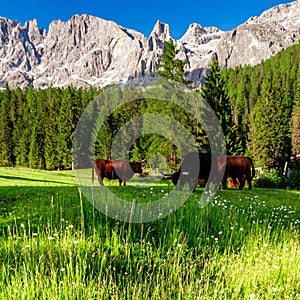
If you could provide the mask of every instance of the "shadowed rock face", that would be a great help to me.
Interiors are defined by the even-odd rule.
[[[26,22],[24,26],[15,21],[0,18],[0,87],[4,86],[7,81],[11,88],[20,87],[31,85],[37,88],[44,88],[50,86],[65,86],[70,85],[87,88],[91,85],[98,87],[104,87],[113,83],[125,82],[129,79],[147,75],[152,76],[163,51],[164,43],[171,38],[169,26],[158,21],[148,38],[136,31],[124,28],[113,22],[87,15],[75,15],[68,22],[54,21],[50,24],[48,32],[39,28],[36,20]],[[260,17],[252,17],[245,23],[230,31],[224,32],[214,27],[203,28],[198,24],[191,24],[186,33],[176,43],[179,49],[178,58],[186,60],[186,70],[189,74],[188,79],[198,84],[203,78],[214,54],[217,54],[221,67],[233,67],[246,64],[254,65],[299,41],[300,37],[300,7],[297,1],[291,3],[277,6],[265,12]]]

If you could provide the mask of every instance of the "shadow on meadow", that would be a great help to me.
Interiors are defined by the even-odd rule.
[[[19,182],[20,180],[25,181],[32,182],[49,183],[49,181],[48,179],[44,179],[28,178],[17,176],[4,175],[0,175],[0,181],[1,179],[5,179],[7,180]],[[57,183],[55,184],[70,185],[67,183],[62,182],[64,181],[57,181],[51,180],[50,182],[54,184]]]

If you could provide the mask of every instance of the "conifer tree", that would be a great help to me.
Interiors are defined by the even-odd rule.
[[[29,166],[30,168],[45,169],[44,148],[44,139],[45,135],[44,132],[43,123],[41,119],[37,118],[34,124],[31,132],[30,143],[30,150],[28,156]]]
[[[1,104],[0,109],[0,163],[3,165],[13,165],[14,159],[13,155],[13,151],[14,147],[12,139],[13,135],[13,123],[10,116],[11,96],[12,92],[6,84],[6,88],[2,94]]]
[[[58,140],[59,133],[58,126],[58,119],[60,110],[61,98],[62,93],[60,89],[48,88],[47,93],[43,93],[45,99],[44,99],[46,107],[45,110],[47,121],[45,124],[45,155],[46,169],[57,169],[61,166],[60,161],[59,149]]]
[[[177,53],[178,55],[179,50],[176,50],[176,47],[174,43],[173,39],[171,39],[165,43],[165,45],[161,60],[157,67],[158,67],[158,71],[155,74],[164,78],[176,81],[185,84],[189,83],[188,82],[184,77],[184,71],[185,61],[176,58]]]
[[[282,169],[286,160],[288,160],[291,154],[291,135],[290,128],[291,108],[291,104],[285,100],[283,95],[284,93],[279,86],[273,87],[268,77],[266,78],[262,85],[261,95],[258,99],[252,113],[250,130],[251,136],[251,149],[253,152],[254,156],[259,163],[270,168],[274,168],[278,170]]]
[[[298,88],[296,92],[295,99],[295,104],[293,108],[292,118],[291,122],[292,142],[292,153],[295,155],[300,154],[300,86],[298,83]],[[299,73],[299,83],[300,81],[300,71]]]
[[[235,154],[239,154],[243,153],[241,139],[237,138],[236,127],[233,118],[231,105],[230,100],[226,92],[225,87],[225,83],[222,76],[221,77],[220,68],[216,55],[213,59],[210,67],[210,71],[204,83],[201,93],[202,97],[204,98],[214,111],[219,121],[224,134],[226,145],[227,153],[232,155]]]

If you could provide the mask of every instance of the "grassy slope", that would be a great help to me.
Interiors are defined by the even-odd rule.
[[[285,299],[298,299],[300,292],[299,252],[300,248],[299,236],[300,222],[300,192],[293,191],[257,189],[239,191],[235,190],[221,191],[205,209],[198,209],[197,202],[202,190],[198,190],[180,209],[168,217],[150,224],[127,224],[110,219],[94,209],[88,201],[80,198],[72,172],[50,172],[21,169],[0,168],[0,260],[3,267],[0,273],[0,291],[1,299],[168,299]],[[137,191],[129,186],[120,188],[116,186],[115,190],[126,194],[128,198],[139,195],[155,200],[173,188],[170,186],[148,188]]]

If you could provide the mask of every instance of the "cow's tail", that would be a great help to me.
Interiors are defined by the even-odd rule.
[[[95,161],[93,161],[92,164],[92,185],[94,185],[94,172],[95,170],[94,171],[95,167],[94,164],[95,166]]]
[[[255,176],[255,168],[253,162],[253,160],[249,157],[247,158],[249,159],[252,169],[252,176],[251,174],[252,180]]]

